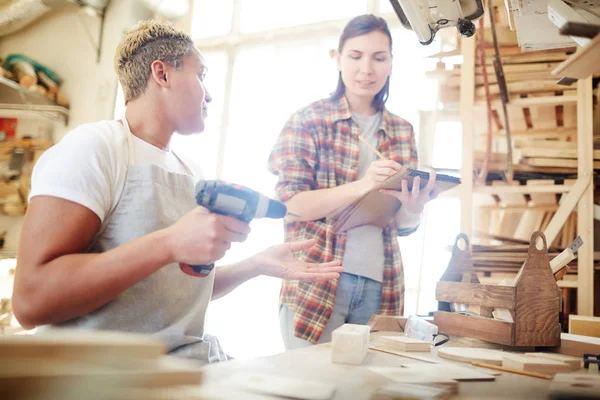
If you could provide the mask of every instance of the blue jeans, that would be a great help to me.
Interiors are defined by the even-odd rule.
[[[335,301],[332,314],[326,325],[318,343],[330,342],[332,333],[336,329],[346,323],[359,324],[366,324],[371,316],[378,312],[381,299],[382,289],[382,283],[364,277],[346,273],[342,273],[337,286]],[[286,350],[290,350],[310,346],[310,342],[294,336],[294,323],[293,325],[294,314],[288,307],[282,304],[280,307],[280,326]]]

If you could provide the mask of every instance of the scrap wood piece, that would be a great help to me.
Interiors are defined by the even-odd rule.
[[[410,370],[415,373],[419,373],[424,375],[428,374],[438,376],[442,376],[459,381],[491,381],[495,380],[495,375],[499,375],[498,373],[484,372],[474,368],[466,367],[461,366],[449,363],[430,365],[412,363],[403,365],[403,367]]]
[[[563,362],[570,366],[571,370],[574,371],[581,369],[582,365],[582,359],[576,357],[565,355],[553,353],[535,352],[525,353],[524,356],[543,358]]]
[[[445,347],[438,350],[438,356],[450,360],[469,363],[474,361],[496,365],[502,365],[503,353],[502,351],[498,350],[479,348],[455,347]]]
[[[520,370],[540,373],[551,374],[562,372],[571,372],[571,367],[564,362],[546,358],[516,354],[504,353],[503,358],[502,367],[512,368]]]
[[[406,336],[382,336],[378,338],[380,346],[387,347],[392,350],[407,352],[425,352],[429,353],[431,350],[431,343]]]
[[[586,353],[600,354],[600,338],[591,337],[580,335],[561,333],[561,346],[550,350],[551,351],[562,354],[578,357],[582,357]]]
[[[569,320],[569,333],[578,335],[582,335],[592,337],[600,338],[600,317],[595,317],[574,315],[570,315]]]

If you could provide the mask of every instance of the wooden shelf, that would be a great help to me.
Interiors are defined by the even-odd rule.
[[[35,92],[26,89],[19,84],[3,77],[0,77],[0,117],[9,118],[17,118],[40,119],[59,123],[66,126],[69,118],[69,110],[65,107],[58,105],[46,97]]]
[[[596,35],[596,37],[575,53],[570,56],[551,73],[556,76],[581,79],[584,79],[600,72],[600,35]]]
[[[473,186],[473,193],[498,194],[519,194],[542,193],[564,193],[569,192],[573,185],[569,184],[565,184],[561,185],[542,185],[536,186],[530,185],[500,186]]]

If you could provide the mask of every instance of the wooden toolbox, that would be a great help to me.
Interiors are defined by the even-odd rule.
[[[436,287],[436,298],[439,302],[439,310],[434,315],[434,323],[438,326],[439,331],[447,334],[473,338],[515,347],[549,347],[560,346],[560,335],[559,314],[561,307],[561,293],[557,285],[550,266],[546,240],[544,234],[538,231],[531,236],[528,255],[517,276],[513,286],[481,285],[472,267],[468,238],[463,234],[459,235],[454,246],[451,260],[447,269]],[[458,305],[477,306],[481,308],[481,317],[458,312],[451,312],[451,303],[455,311]],[[508,310],[514,322],[493,319],[490,312],[494,309]],[[463,250],[459,244],[464,244]]]

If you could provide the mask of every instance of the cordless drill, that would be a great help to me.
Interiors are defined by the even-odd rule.
[[[196,201],[198,205],[207,208],[210,212],[223,215],[233,216],[248,224],[252,219],[265,217],[277,219],[285,217],[288,213],[285,204],[279,201],[271,199],[255,191],[243,186],[231,184],[216,180],[201,180],[195,185]],[[188,265],[180,262],[180,267],[182,271],[189,275],[201,277],[207,276],[214,269],[214,263],[209,265]]]

